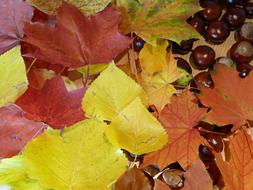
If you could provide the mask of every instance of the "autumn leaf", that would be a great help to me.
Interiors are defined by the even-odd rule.
[[[75,6],[76,7],[85,14],[88,15],[90,15],[98,12],[103,10],[111,1],[112,0],[91,0],[93,1],[87,0],[67,0],[65,1]],[[53,15],[56,14],[57,10],[61,5],[62,4],[62,0],[28,0],[29,3],[45,13]]]
[[[207,122],[221,126],[229,124],[233,124],[235,128],[239,127],[246,123],[248,119],[249,120],[253,120],[253,96],[248,95],[253,93],[253,88],[248,87],[253,85],[253,73],[251,72],[246,78],[242,79],[234,68],[228,67],[223,64],[218,64],[214,69],[211,74],[214,85],[214,89],[207,88],[200,86],[201,93],[199,96],[202,104],[211,108],[211,110],[205,118]]]
[[[54,77],[55,75],[55,73],[53,71],[45,69],[35,68],[37,67],[32,67],[29,72],[28,74],[29,86],[33,88],[38,90],[43,88],[43,87],[47,81],[48,80]]]
[[[6,186],[12,190],[50,190],[38,183],[38,181],[29,178],[25,170],[25,165],[24,167],[22,156],[19,155],[8,159],[5,159],[1,160],[0,169],[0,188],[1,190],[1,186]]]
[[[45,123],[52,127],[57,129],[67,127],[85,118],[81,107],[81,103],[84,93],[84,87],[70,92],[68,92],[63,80],[60,75],[55,77],[47,81],[43,87],[43,88],[38,90],[31,87],[16,101],[16,104],[22,108],[25,111],[26,117],[35,121],[40,121]]]
[[[228,190],[249,189],[253,189],[253,185],[252,181],[253,175],[253,159],[252,155],[253,149],[253,143],[251,137],[243,130],[242,129],[239,133],[229,139],[229,150],[230,154],[229,158],[225,162],[223,159],[221,155],[216,154],[216,162],[222,174],[226,189]]]
[[[26,70],[23,58],[22,57],[20,51],[20,47],[15,47],[4,54],[0,56],[0,107],[3,106],[7,105],[8,103],[12,103],[26,91],[28,84],[26,73]]]
[[[89,64],[109,63],[113,59],[120,53],[126,49],[131,41],[129,38],[122,35],[118,32],[119,14],[113,7],[107,8],[101,12],[93,16],[87,17],[82,14],[78,9],[73,6],[66,3],[63,3],[59,9],[56,17],[57,19],[57,23],[55,27],[46,24],[36,23],[26,23],[25,28],[26,38],[23,40],[39,49],[33,53],[33,56],[46,62],[53,64],[60,64],[69,67],[77,68]]]
[[[181,189],[184,190],[213,190],[213,183],[202,161],[198,160],[197,160],[190,165],[188,169],[184,174],[185,181],[184,182],[184,187]]]
[[[1,16],[0,23],[1,28],[0,29],[0,54],[4,53],[5,52],[18,45],[20,41],[23,37],[24,33],[23,29],[24,23],[30,21],[33,15],[33,8],[26,3],[25,1],[21,0],[1,0],[0,9]]]
[[[166,132],[161,125],[151,113],[149,113],[145,106],[141,102],[140,98],[136,98],[117,115],[111,122],[109,126],[106,131],[106,134],[111,143],[116,145],[130,152],[138,155],[151,152],[160,149],[167,143],[168,139]]]
[[[146,96],[144,91],[134,80],[129,77],[113,63],[112,63],[97,77],[89,87],[86,92],[82,102],[82,106],[85,113],[88,117],[92,117],[96,118],[100,120],[106,120],[110,121],[116,116],[130,103],[137,97],[140,97],[145,104]]]
[[[41,133],[47,126],[47,125],[26,119],[22,110],[17,106],[13,104],[5,107],[1,107],[0,110],[0,158],[4,158],[13,156],[21,152],[26,143]]]
[[[62,136],[60,135],[59,131],[46,132],[41,135],[28,144],[23,155],[27,173],[28,173],[31,178],[39,180],[41,184],[55,189],[66,190],[92,190],[96,189],[103,190],[109,190],[112,183],[115,180],[123,173],[127,164],[127,160],[121,150],[117,147],[109,143],[104,134],[106,127],[104,123],[93,120],[86,120],[80,122],[69,128],[67,128]]]
[[[113,63],[104,70],[88,88],[83,99],[83,109],[88,117],[92,118],[96,118],[100,120],[105,120],[111,122],[106,132],[107,136],[111,143],[129,151],[130,153],[141,154],[153,151],[161,148],[167,141],[167,136],[164,130],[158,121],[151,115],[143,104],[145,102],[146,96],[144,90],[121,70]],[[141,122],[138,118],[142,118]]]
[[[195,98],[193,94],[187,90],[180,96],[173,96],[171,100],[171,104],[166,105],[159,115],[159,119],[160,121],[167,131],[170,139],[169,143],[162,149],[153,153],[149,154],[144,157],[144,166],[153,163],[157,164],[161,168],[163,168],[169,164],[178,161],[182,167],[186,168],[188,166],[198,158],[198,149],[200,144],[205,143],[204,138],[200,136],[198,130],[194,128],[205,114],[207,110],[206,108],[199,108],[197,103],[195,103]]]
[[[166,184],[160,180],[158,179],[155,180],[154,190],[171,190],[171,188]]]
[[[192,15],[199,10],[198,1],[192,0],[179,0],[175,1],[157,0],[152,1],[148,0],[144,0],[140,1],[136,0],[116,0],[117,6],[122,13],[121,30],[125,33],[135,32],[135,33],[146,41],[154,45],[156,40],[160,38],[164,39],[168,39],[179,43],[183,40],[195,38],[200,38],[200,35],[191,26],[186,23],[186,19]]]
[[[151,185],[151,183],[148,178],[141,170],[136,167],[132,167],[134,168],[129,169],[118,179],[114,185],[114,186],[113,190],[151,190],[153,189]]]
[[[165,68],[166,68],[167,61],[166,58],[167,50],[166,50],[168,45],[169,45],[168,41],[163,40],[165,41],[160,41],[155,47],[151,45],[146,43],[142,49],[139,54],[140,66],[141,64],[142,69],[145,73],[149,75],[153,75],[155,73],[160,72]]]
[[[180,78],[181,74],[179,69],[178,69],[172,53],[170,52],[167,56],[167,62],[163,70],[160,71],[151,76],[147,74],[143,71],[141,75],[142,81],[142,85],[145,90],[146,91],[149,98],[149,104],[151,105],[155,105],[156,107],[159,111],[163,109],[163,108],[166,104],[170,103],[170,98],[175,92],[176,94],[176,90],[174,87],[171,83],[175,81]]]

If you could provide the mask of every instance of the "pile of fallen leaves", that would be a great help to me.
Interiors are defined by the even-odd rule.
[[[201,37],[185,20],[199,9],[198,1],[190,0],[167,1],[163,0],[103,0],[99,1],[75,0],[51,0],[2,0],[0,4],[0,156],[0,189],[25,190],[165,190],[173,189],[192,190],[210,190],[217,188],[231,190],[253,190],[253,161],[252,157],[253,141],[249,134],[253,118],[253,75],[252,71],[245,79],[240,78],[235,68],[216,64],[211,73],[214,88],[208,88],[200,84],[196,87],[201,93],[194,93],[188,83],[191,78],[178,67],[172,53],[168,50],[169,40],[180,43],[182,40]],[[139,52],[134,50],[133,41],[138,36],[147,42]],[[175,82],[181,80],[185,88],[178,89]],[[209,136],[218,135],[221,142],[217,142]],[[218,173],[216,178],[214,170]]]

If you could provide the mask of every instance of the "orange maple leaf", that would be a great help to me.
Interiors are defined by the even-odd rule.
[[[186,168],[190,164],[198,158],[198,151],[199,145],[205,143],[205,138],[201,137],[198,130],[194,128],[205,114],[207,110],[206,108],[199,108],[195,102],[196,98],[192,93],[188,91],[184,91],[182,95],[177,97],[177,96],[172,97],[171,104],[166,105],[159,116],[159,119],[167,131],[170,138],[170,142],[162,149],[159,151],[149,154],[144,157],[144,165],[155,163],[161,168],[163,168],[169,164],[178,161],[182,166]]]
[[[216,154],[216,162],[222,174],[225,185],[227,190],[249,190],[253,189],[253,181],[252,183],[253,175],[253,160],[252,156],[253,148],[253,142],[250,136],[246,134],[245,130],[241,130],[237,135],[232,138],[230,138],[229,148],[230,152],[230,158],[225,161],[223,160],[221,155],[220,154]]]
[[[243,79],[239,77],[238,72],[233,68],[220,64],[214,67],[214,69],[211,74],[214,84],[214,88],[212,89],[201,86],[200,87],[201,92],[199,96],[202,104],[211,108],[211,111],[207,115],[204,121],[214,124],[222,126],[224,125],[233,124],[236,129],[241,126],[247,122],[247,120],[253,120],[253,87],[253,71],[247,77]]]

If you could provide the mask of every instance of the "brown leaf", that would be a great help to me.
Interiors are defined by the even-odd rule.
[[[216,154],[216,159],[217,165],[219,168],[222,174],[225,185],[227,190],[249,190],[253,189],[253,160],[252,156],[253,150],[253,142],[250,136],[246,134],[245,130],[241,130],[238,134],[233,137],[230,138],[229,148],[230,152],[230,156],[229,160],[225,161],[222,158],[220,154]]]
[[[110,7],[99,13],[93,16],[87,17],[82,14],[78,9],[71,5],[64,2],[60,8],[59,8],[57,16],[57,23],[54,27],[46,24],[36,23],[30,23],[25,25],[25,30],[26,36],[25,41],[38,48],[38,51],[32,51],[30,56],[26,53],[27,58],[33,56],[46,62],[53,64],[60,64],[69,67],[77,68],[84,65],[91,64],[108,63],[120,53],[126,49],[131,41],[128,37],[121,35],[118,31],[118,25],[120,17],[119,13],[112,7]]]
[[[155,183],[154,190],[171,190],[171,188],[163,182],[161,180],[157,179],[156,178]]]
[[[152,190],[152,188],[151,184],[149,180],[141,170],[135,167],[134,168],[128,169],[117,181],[114,185],[114,186],[113,190]]]
[[[253,85],[253,71],[244,79],[240,78],[238,73],[235,68],[228,67],[223,64],[218,64],[214,69],[211,74],[214,84],[214,88],[212,89],[201,86],[200,85],[201,93],[199,97],[202,103],[203,104],[211,108],[211,110],[205,119],[208,123],[216,124],[221,126],[229,124],[233,124],[236,128],[241,126],[246,123],[247,120],[253,120],[253,96],[249,94],[253,94],[253,88],[251,88]]]
[[[184,174],[185,179],[184,186],[182,190],[212,190],[213,188],[213,183],[202,161],[198,160],[191,164],[189,168]]]
[[[182,95],[177,97],[177,96],[172,97],[171,104],[166,105],[164,109],[161,112],[159,119],[167,131],[170,139],[169,143],[165,147],[159,151],[152,153],[144,157],[144,166],[153,163],[157,164],[161,168],[163,168],[169,164],[178,161],[180,165],[186,168],[187,166],[198,158],[198,148],[200,144],[204,144],[205,142],[204,138],[200,136],[198,130],[193,128],[195,127],[208,109],[203,108],[199,108],[195,101],[195,96],[188,91],[184,91]]]

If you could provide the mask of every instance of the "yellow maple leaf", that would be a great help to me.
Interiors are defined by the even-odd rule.
[[[86,92],[82,102],[82,106],[87,116],[97,118],[101,120],[107,120],[111,121],[113,118],[119,114],[121,110],[137,97],[141,97],[144,103],[146,100],[146,95],[144,91],[141,86],[137,84],[134,80],[129,77],[113,63],[105,69],[89,87]]]
[[[176,89],[170,84],[180,78],[181,74],[179,69],[178,69],[172,53],[170,52],[167,57],[167,61],[166,66],[163,70],[151,76],[142,71],[141,75],[142,81],[142,85],[145,90],[146,91],[149,98],[149,103],[150,105],[154,105],[156,106],[158,110],[160,110],[168,103],[170,103],[170,98],[176,91]]]
[[[141,67],[144,72],[149,75],[153,75],[155,73],[162,71],[166,66],[166,57],[167,51],[166,51],[168,44],[169,44],[167,40],[162,40],[158,42],[157,42],[156,46],[153,46],[147,43],[144,46],[140,52],[139,57]]]
[[[144,106],[138,97],[121,111],[118,116],[113,119],[111,123],[107,129],[106,134],[109,140],[114,144],[135,154],[143,154],[151,152],[157,150],[161,148],[166,144],[168,140],[167,133],[161,125],[153,116]]]
[[[20,47],[15,47],[9,51],[4,54],[0,56],[0,107],[13,102],[25,92],[28,86],[28,82],[26,74],[26,70],[23,58],[22,58],[20,50]]]
[[[23,153],[24,161],[27,171],[30,177],[39,181],[43,185],[58,190],[107,190],[111,189],[110,185],[115,180],[123,173],[128,162],[120,148],[111,144],[105,136],[106,125],[102,122],[89,119],[79,122],[66,130],[62,136],[58,131],[47,131],[29,143]]]

